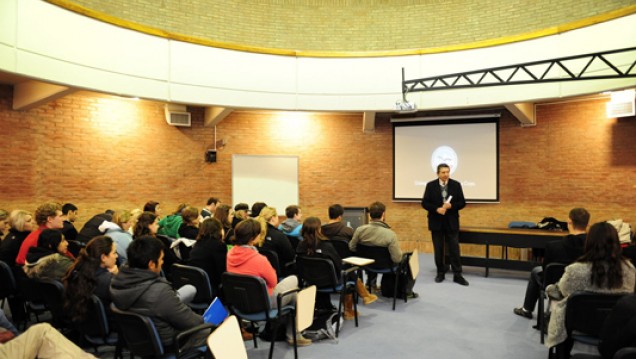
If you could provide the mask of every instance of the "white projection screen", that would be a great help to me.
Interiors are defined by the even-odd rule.
[[[298,169],[298,156],[252,155],[233,155],[232,162],[232,204],[247,203],[250,207],[255,202],[265,202],[268,206],[276,208],[278,213],[284,215],[285,208],[289,205],[298,204],[299,198]]]
[[[499,202],[498,176],[499,164],[498,140],[498,117],[469,121],[425,121],[419,122],[415,119],[405,122],[393,122],[394,166],[394,184],[393,199],[397,201],[421,201],[427,183],[436,178],[436,168],[439,163],[446,163],[450,165],[452,178],[462,183],[465,197],[468,202]]]

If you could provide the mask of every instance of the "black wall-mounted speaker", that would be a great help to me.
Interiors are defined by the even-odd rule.
[[[215,163],[217,160],[217,154],[216,150],[207,150],[205,154],[205,158],[206,162],[213,163]]]

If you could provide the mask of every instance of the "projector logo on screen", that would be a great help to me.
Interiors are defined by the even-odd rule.
[[[442,163],[444,163],[450,166],[450,174],[453,174],[457,168],[458,164],[458,158],[457,154],[454,149],[448,146],[438,146],[433,152],[431,156],[431,165],[434,173],[437,173],[437,166]]]

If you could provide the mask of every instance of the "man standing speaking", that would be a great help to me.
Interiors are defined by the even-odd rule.
[[[460,261],[459,234],[459,210],[463,209],[466,205],[461,183],[450,178],[450,168],[448,164],[442,163],[437,166],[438,179],[428,182],[421,203],[423,208],[428,211],[428,227],[432,234],[435,261],[437,272],[435,279],[437,283],[444,281],[445,277],[446,266],[444,262],[445,258],[445,243],[447,249],[451,267],[454,274],[454,282],[466,286],[470,285],[462,275],[462,267]]]

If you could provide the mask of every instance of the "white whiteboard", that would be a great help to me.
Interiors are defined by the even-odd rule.
[[[285,208],[290,205],[298,205],[299,197],[298,172],[298,156],[250,155],[233,155],[232,162],[232,201],[234,205],[241,202],[246,203],[250,206],[256,202],[265,202],[268,206],[276,208],[279,215],[284,215]]]

